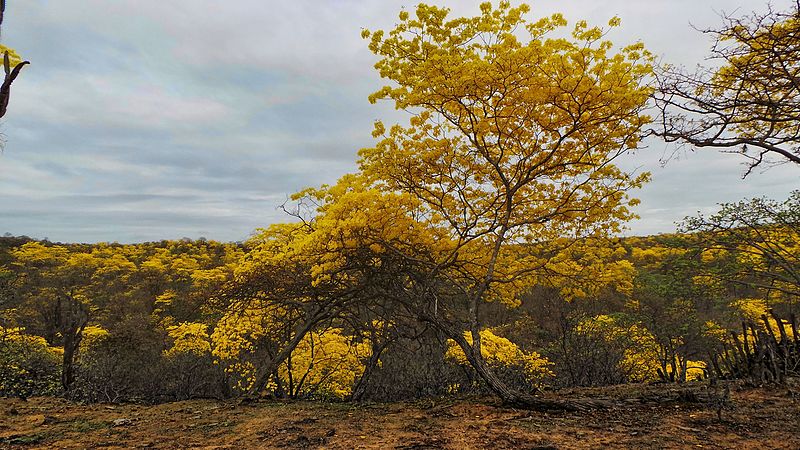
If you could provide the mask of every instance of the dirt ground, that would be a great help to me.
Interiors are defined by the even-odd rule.
[[[0,399],[0,448],[202,448],[213,449],[290,448],[325,448],[468,449],[473,448],[522,449],[657,448],[719,448],[800,449],[800,394],[792,387],[747,389],[732,385],[729,402],[724,401],[720,388],[694,387],[710,395],[699,401],[695,398],[675,400],[677,388],[660,386],[622,386],[613,388],[562,391],[557,395],[602,398],[614,405],[604,410],[554,413],[535,412],[501,407],[492,399],[446,399],[401,403],[356,405],[344,403],[292,402],[265,400],[250,404],[197,400],[151,406],[139,405],[78,405],[59,398]],[[725,404],[720,422],[716,409]]]

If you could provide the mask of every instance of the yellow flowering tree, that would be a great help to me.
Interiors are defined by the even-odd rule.
[[[651,71],[651,55],[638,43],[615,51],[602,30],[577,21],[569,38],[552,35],[568,24],[561,14],[528,23],[524,17],[530,8],[501,1],[497,8],[485,2],[476,17],[450,18],[447,9],[420,4],[413,14],[403,11],[395,28],[389,31],[363,31],[371,49],[379,58],[375,69],[392,83],[372,94],[370,101],[388,100],[412,114],[408,125],[375,125],[376,146],[361,150],[360,170],[369,181],[368,188],[409,200],[406,214],[431,233],[444,237],[420,259],[420,251],[408,258],[427,272],[399,291],[419,317],[436,325],[461,347],[469,361],[491,389],[507,403],[535,407],[580,407],[575,404],[551,404],[508,388],[497,378],[482,356],[479,311],[484,301],[501,301],[513,305],[521,289],[545,278],[550,259],[530,250],[531,246],[571,246],[578,237],[601,236],[621,230],[622,223],[630,217],[628,191],[646,182],[647,174],[630,175],[615,165],[615,159],[638,146],[641,127],[650,120],[642,111],[651,91],[645,82]],[[448,296],[452,299],[446,311],[442,302]],[[613,18],[608,25],[617,26],[620,20]],[[468,328],[471,342],[462,335]]]
[[[332,220],[323,220],[330,216],[321,215],[311,221],[276,225],[262,231],[251,240],[252,249],[236,270],[233,282],[223,294],[223,300],[228,303],[225,314],[217,324],[212,336],[214,354],[222,360],[230,372],[240,377],[239,388],[253,395],[259,394],[279,376],[278,369],[313,330],[317,331],[322,324],[342,317],[351,305],[370,296],[368,285],[374,282],[355,267],[365,268],[376,263],[372,258],[354,253],[344,254],[335,250],[353,244],[353,238],[342,229],[331,228]]]
[[[15,259],[14,266],[19,276],[17,287],[24,300],[20,308],[27,316],[42,317],[37,323],[41,326],[40,332],[52,346],[57,344],[63,348],[62,384],[66,390],[74,380],[73,363],[79,349],[84,330],[93,312],[97,310],[100,303],[95,295],[100,290],[106,290],[108,282],[123,283],[132,266],[127,261],[87,252],[73,252],[63,246],[29,242],[11,252]]]
[[[552,35],[567,22],[560,14],[530,24],[523,18],[529,7],[501,2],[498,8],[483,3],[478,17],[448,19],[448,10],[419,4],[413,17],[404,11],[395,30],[364,33],[379,60],[375,68],[393,83],[372,95],[371,100],[387,99],[413,114],[408,126],[375,124],[376,146],[361,151],[360,173],[345,176],[334,185],[302,191],[293,197],[297,222],[264,229],[252,242],[253,249],[236,272],[232,290],[225,296],[231,305],[213,333],[214,352],[242,373],[249,392],[258,393],[279,376],[278,369],[306,337],[324,322],[339,320],[366,302],[402,309],[418,320],[432,324],[457,343],[484,382],[506,402],[535,407],[576,407],[580,405],[549,403],[508,388],[494,373],[482,353],[480,310],[485,301],[517,306],[519,293],[536,283],[560,287],[568,297],[590,296],[597,287],[617,282],[620,291],[630,291],[631,266],[612,250],[596,252],[581,238],[590,237],[596,242],[622,228],[622,223],[632,216],[627,192],[646,182],[647,174],[632,176],[613,164],[618,157],[638,146],[640,128],[650,119],[641,112],[650,92],[644,80],[650,72],[650,56],[639,43],[615,51],[602,30],[578,21],[569,38]],[[524,40],[513,32],[526,29]],[[593,281],[577,286],[576,278]]]

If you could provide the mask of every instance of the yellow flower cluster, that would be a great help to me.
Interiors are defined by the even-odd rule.
[[[537,384],[544,379],[554,375],[550,368],[552,364],[548,359],[533,351],[527,352],[520,349],[516,344],[505,338],[497,335],[490,329],[480,330],[481,342],[481,354],[490,366],[512,368],[517,367],[522,368],[526,376],[533,384]],[[451,338],[447,343],[446,358],[461,365],[470,365],[462,349]],[[472,346],[472,337],[469,332],[465,332],[464,337]]]
[[[0,43],[0,58],[2,58],[4,53],[8,53],[9,59],[10,67],[14,67],[22,62],[22,58],[17,52],[17,51],[12,48],[6,46]]]
[[[0,325],[0,343],[5,342],[10,342],[24,345],[28,347],[44,349],[57,354],[63,353],[63,349],[56,347],[50,347],[44,337],[28,334],[26,334],[24,328],[5,328]]]
[[[184,322],[177,325],[171,326],[167,329],[168,335],[173,341],[172,347],[164,352],[166,356],[172,356],[184,354],[191,354],[199,356],[211,353],[211,344],[208,332],[208,325],[202,323],[188,322]]]
[[[242,354],[253,351],[255,341],[267,333],[263,317],[258,309],[249,309],[244,311],[230,311],[218,322],[211,336],[211,341],[213,345],[213,354],[221,360],[226,361],[233,361],[239,359]]]
[[[609,343],[620,345],[623,349],[623,359],[618,363],[621,371],[627,375],[630,381],[637,382],[646,382],[658,380],[657,371],[660,367],[658,346],[654,336],[643,326],[636,324],[625,326],[621,324],[615,318],[608,315],[599,315],[585,320],[578,325],[577,331],[598,337]]]
[[[289,367],[291,364],[291,380],[297,396],[307,393],[316,393],[332,397],[343,399],[350,395],[355,382],[360,377],[364,370],[363,361],[371,355],[371,344],[367,341],[356,342],[353,338],[342,333],[342,330],[333,328],[320,333],[314,332],[308,334],[300,343],[291,355],[291,359],[280,366],[279,372],[283,385],[288,387],[290,375]]]
[[[81,352],[86,352],[105,338],[110,335],[106,329],[96,325],[91,325],[84,328],[80,344],[80,348]]]

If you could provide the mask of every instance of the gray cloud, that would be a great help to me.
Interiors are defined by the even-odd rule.
[[[392,0],[277,1],[155,0],[124,1],[82,0],[31,0],[10,4],[3,32],[4,41],[33,62],[15,84],[11,108],[1,127],[7,141],[0,162],[0,231],[68,241],[135,241],[204,236],[222,240],[241,240],[257,227],[285,219],[277,207],[299,188],[332,182],[355,167],[357,149],[371,145],[372,121],[380,118],[390,122],[404,118],[388,104],[370,105],[365,98],[383,83],[372,68],[375,59],[360,36],[361,28],[384,29],[392,26],[401,7],[412,9],[415,2]],[[639,193],[641,220],[631,224],[631,233],[668,232],[683,216],[713,209],[716,203],[760,194],[779,198],[798,186],[797,168],[781,167],[740,181],[742,168],[736,156],[707,152],[685,154],[661,168],[659,159],[675,150],[652,141],[647,148],[625,160],[625,168],[653,171],[653,181]],[[597,25],[617,14],[624,22],[608,36],[620,45],[640,40],[667,61],[691,66],[702,61],[709,42],[688,26],[690,21],[700,28],[719,23],[717,12],[764,6],[743,0],[631,2],[627,0],[532,1],[533,17],[563,11],[568,19],[584,18]],[[477,12],[479,1],[447,1],[456,16]]]

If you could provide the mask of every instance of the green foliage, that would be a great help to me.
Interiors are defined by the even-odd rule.
[[[763,198],[756,198],[722,205],[717,213],[688,218],[682,223],[682,230],[693,235],[692,246],[702,252],[704,260],[703,275],[735,289],[739,297],[760,297],[771,307],[775,307],[784,313],[797,313],[797,306],[800,302],[800,190],[791,193],[788,199],[782,202]]]

